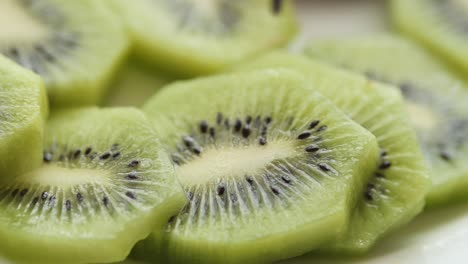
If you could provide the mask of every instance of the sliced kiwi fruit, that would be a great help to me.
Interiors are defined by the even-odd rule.
[[[118,72],[115,79],[111,85],[112,88],[110,90],[104,101],[104,106],[140,106],[162,87],[164,85],[169,82],[171,78],[153,69],[144,63],[137,59],[131,58]]]
[[[391,5],[393,22],[400,31],[417,40],[424,45],[450,62],[464,75],[468,74],[468,2],[465,0],[414,0],[410,1],[404,0],[392,0]]]
[[[360,172],[373,175],[366,183],[364,190],[356,190],[359,194],[359,200],[351,221],[349,231],[343,239],[328,244],[322,247],[319,251],[346,254],[358,254],[368,251],[377,240],[389,232],[409,221],[416,215],[421,212],[424,205],[424,199],[430,185],[427,169],[415,134],[410,124],[406,113],[401,95],[399,91],[357,75],[349,73],[318,63],[309,60],[303,56],[290,54],[283,52],[276,52],[239,67],[243,71],[261,68],[281,67],[297,71],[307,77],[310,93],[317,91],[321,93],[337,105],[341,110],[376,136],[381,153],[378,168]]]
[[[297,28],[292,1],[262,0],[251,1],[247,0],[157,0],[136,0],[132,1],[122,0],[113,0],[115,9],[123,16],[133,37],[135,53],[141,58],[159,67],[164,70],[180,76],[191,76],[210,73],[219,71],[228,66],[274,47],[283,46],[295,35]]]
[[[102,100],[109,80],[129,47],[129,41],[122,24],[117,16],[106,7],[101,1],[85,0],[68,1],[54,0],[5,0],[0,3],[0,19],[3,23],[0,29],[0,53],[42,76],[45,81],[51,103],[55,106],[65,106],[87,104],[96,104]]]
[[[378,164],[379,154],[375,139],[369,132],[349,119],[324,97],[307,89],[303,77],[287,70],[262,70],[253,72],[210,77],[174,84],[166,87],[146,103],[143,108],[158,131],[176,166],[176,172],[189,197],[189,203],[169,221],[166,234],[155,233],[136,247],[135,255],[172,262],[193,263],[261,263],[274,261],[304,254],[328,240],[335,239],[346,231],[349,217],[357,198],[354,190],[360,190],[366,180],[363,172],[375,169]]]
[[[461,81],[454,76],[428,54],[419,47],[409,41],[396,36],[388,35],[375,36],[335,41],[324,41],[310,47],[308,53],[313,56],[367,75],[371,79],[393,84],[400,89],[405,99],[412,123],[418,134],[426,159],[431,166],[431,170],[433,186],[427,198],[429,205],[439,205],[468,196],[468,107],[466,103],[468,99],[468,91]]]
[[[42,152],[43,144],[44,122],[48,114],[48,107],[45,89],[42,81],[39,76],[21,67],[4,57],[0,55],[0,158],[0,181],[11,179],[23,173],[39,167],[42,162]]]
[[[29,261],[29,263],[96,263],[123,261],[136,242],[144,238],[153,230],[162,230],[170,216],[182,208],[186,200],[183,190],[179,185],[169,158],[163,151],[154,131],[141,111],[129,108],[100,109],[94,107],[74,110],[64,110],[53,113],[47,125],[42,167],[17,177],[14,181],[0,183],[0,254],[14,260]]]

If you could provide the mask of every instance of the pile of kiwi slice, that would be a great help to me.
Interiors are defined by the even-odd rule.
[[[414,219],[427,206],[444,205],[467,196],[468,184],[468,111],[465,83],[453,72],[468,70],[463,1],[420,0],[391,2],[393,17],[399,28],[454,64],[446,65],[416,44],[396,35],[383,35],[343,40],[315,41],[300,55],[277,49],[290,43],[298,28],[292,1],[270,0],[120,0],[104,1],[82,0],[3,0],[0,7],[0,56],[0,257],[19,263],[113,263],[130,259],[152,263],[270,263],[299,256],[364,254],[389,233]]]

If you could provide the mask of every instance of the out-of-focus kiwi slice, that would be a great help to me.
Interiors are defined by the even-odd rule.
[[[11,181],[0,183],[0,252],[3,256],[28,263],[105,263],[123,260],[137,241],[146,237],[151,231],[160,232],[170,216],[181,208],[186,200],[183,190],[176,179],[173,167],[167,155],[163,150],[154,131],[141,111],[128,108],[118,108],[101,110],[96,108],[83,109],[54,112],[47,124],[43,161],[43,165],[39,168],[24,174]]]
[[[44,122],[48,114],[48,108],[46,95],[42,80],[38,76],[0,55],[0,166],[0,181],[8,180],[23,173],[39,167],[42,161],[42,155]]]
[[[422,211],[425,196],[429,188],[429,179],[426,165],[414,132],[409,122],[399,90],[366,79],[358,75],[352,74],[329,67],[325,65],[313,62],[302,56],[289,54],[284,52],[277,52],[265,56],[238,68],[246,71],[254,69],[278,67],[291,69],[303,74],[308,79],[308,87],[311,93],[319,91],[338,106],[341,110],[376,136],[381,152],[379,167],[363,173],[369,173],[373,176],[365,185],[364,191],[355,190],[359,195],[359,200],[351,221],[349,231],[343,239],[322,246],[321,251],[345,254],[353,254],[365,252],[373,246],[377,240],[389,232],[409,221],[416,215]]]
[[[458,68],[464,75],[468,74],[468,1],[464,0],[392,0],[391,3],[393,22],[398,29],[421,43],[446,59]]]
[[[217,76],[169,85],[145,104],[144,109],[158,131],[176,166],[177,175],[185,188],[190,201],[181,212],[170,219],[166,235],[154,234],[137,248],[135,254],[155,258],[163,256],[169,262],[212,263],[270,262],[303,254],[317,247],[325,241],[336,238],[346,230],[350,213],[366,179],[364,172],[375,169],[379,156],[375,139],[369,132],[350,120],[324,97],[307,89],[303,77],[290,71],[265,70],[256,72]]]
[[[430,205],[441,204],[467,196],[468,184],[468,105],[468,91],[461,81],[448,72],[445,68],[419,47],[412,43],[399,37],[385,35],[383,36],[334,41],[327,41],[311,46],[307,53],[313,56],[367,75],[369,78],[393,84],[399,87],[405,98],[412,123],[418,134],[427,160],[431,164],[433,187],[427,198]]]
[[[64,106],[87,104],[97,104],[103,98],[108,82],[128,47],[128,38],[124,31],[121,21],[100,1],[86,0],[65,1],[59,0],[2,0],[0,4],[0,52],[25,67],[41,75],[45,82],[50,100],[53,105]]]
[[[127,23],[135,43],[135,51],[140,57],[158,66],[162,69],[181,75],[188,76],[211,73],[222,69],[229,65],[248,58],[271,48],[285,45],[294,35],[297,28],[291,0],[282,1],[272,0],[168,0],[113,0],[117,10],[122,15]]]

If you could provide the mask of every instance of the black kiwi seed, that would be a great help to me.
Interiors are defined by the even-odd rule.
[[[222,113],[218,112],[217,115],[217,116],[216,120],[218,125],[221,125],[223,120],[223,116]]]
[[[311,145],[305,148],[305,151],[308,152],[315,152],[319,150],[320,149],[317,145],[313,144],[314,145]]]
[[[183,141],[186,147],[188,148],[192,147],[194,143],[194,139],[192,137],[186,136],[183,139]]]
[[[105,160],[109,158],[111,155],[111,153],[107,152],[106,152],[100,156],[101,161],[102,160]]]
[[[56,203],[56,199],[55,195],[52,195],[49,199],[49,205],[53,207],[53,205],[54,207]]]
[[[37,197],[34,197],[32,201],[32,205],[34,205],[38,203],[39,199],[39,197],[35,196]]]
[[[392,164],[390,161],[384,160],[386,161],[384,161],[380,164],[379,169],[383,169],[382,170],[390,168]]]
[[[104,196],[102,200],[102,201],[105,207],[106,206],[107,207],[109,203],[109,198],[106,196]]]
[[[450,161],[452,158],[450,154],[446,151],[441,151],[439,154],[439,155],[442,159],[446,161]]]
[[[267,144],[267,141],[265,137],[261,137],[260,139],[259,137],[259,144],[262,145],[262,146]]]
[[[264,136],[268,135],[267,134],[268,128],[267,126],[264,126],[261,131],[261,135]]]
[[[320,122],[320,120],[315,120],[311,122],[308,128],[308,129],[312,129],[316,127]]]
[[[235,132],[239,132],[241,130],[242,126],[242,121],[240,119],[236,119],[234,126],[234,130]]]
[[[320,127],[317,129],[317,132],[321,132],[326,130],[327,128],[328,130],[328,126],[324,125]]]
[[[128,191],[125,193],[126,196],[130,198],[135,200],[136,198],[136,194],[134,192]]]
[[[246,125],[242,130],[242,135],[244,138],[248,138],[251,133],[251,130],[249,125]]]
[[[318,166],[322,171],[327,172],[331,170],[329,166],[327,164],[323,163],[319,163]]]
[[[90,154],[92,150],[92,148],[91,147],[87,147],[85,151],[85,154],[86,156]]]
[[[73,155],[73,158],[76,159],[81,155],[81,149],[80,151],[79,149],[75,151]]]
[[[206,133],[208,130],[208,125],[207,121],[201,121],[199,126],[201,134],[202,133]]]
[[[283,181],[284,182],[288,184],[292,183],[291,182],[291,179],[290,178],[286,176],[282,176],[281,178]]]
[[[127,176],[127,178],[133,180],[138,179],[138,177],[136,171],[134,171],[130,172]]]
[[[226,189],[224,185],[220,184],[217,188],[217,194],[220,196],[222,196],[225,192]]]
[[[28,192],[30,190],[26,189],[22,189],[24,190],[21,190],[20,195],[20,197],[24,197]]]
[[[70,211],[71,209],[71,201],[70,200],[66,200],[65,206],[66,206],[67,211]]]
[[[174,215],[170,217],[168,221],[168,224],[171,224],[175,221],[176,217],[175,215]]]
[[[251,124],[252,120],[252,118],[249,114],[247,117],[246,115],[246,120],[244,121],[248,124]]]
[[[230,124],[229,119],[225,119],[224,121],[224,125],[226,129],[229,129],[230,128]]]
[[[276,195],[279,195],[280,193],[279,189],[275,187],[271,186],[270,187],[271,191]]]
[[[114,159],[118,158],[121,154],[120,152],[117,152],[113,154],[112,157]]]
[[[209,132],[210,136],[214,138],[216,134],[216,129],[213,127],[212,126],[209,130]]]
[[[76,195],[78,202],[81,202],[79,203],[83,202],[84,198],[82,194],[81,193],[77,193]]]
[[[364,198],[365,196],[366,200],[371,201],[373,201],[373,197],[371,193],[368,191],[367,190],[364,194]]]
[[[48,162],[52,161],[53,157],[52,153],[48,152],[45,152],[44,154],[43,161],[48,163]]]
[[[49,194],[48,192],[44,191],[41,195],[41,199],[44,201],[48,198]]]
[[[279,14],[281,12],[282,8],[283,0],[272,0],[272,10],[274,14]]]
[[[271,123],[272,119],[270,116],[266,116],[268,117],[265,117],[265,122],[267,125]]]
[[[192,150],[193,153],[197,155],[200,155],[202,151],[199,147],[194,147]]]
[[[384,157],[388,155],[388,152],[385,150],[381,150],[381,154],[380,152],[381,157]]]
[[[309,132],[304,132],[298,135],[297,139],[301,140],[306,139],[311,136],[311,133]]]
[[[139,165],[140,163],[140,161],[136,160],[131,161],[128,165],[128,167],[135,167]]]
[[[12,197],[16,196],[16,195],[19,191],[19,189],[15,189],[15,191],[14,189],[11,195],[14,196]]]
[[[254,181],[252,177],[250,176],[246,176],[246,181],[251,185],[253,185]]]
[[[192,201],[194,197],[194,193],[192,192],[188,192],[187,197],[190,201]]]

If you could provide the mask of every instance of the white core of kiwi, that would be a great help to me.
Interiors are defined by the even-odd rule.
[[[407,102],[406,105],[409,115],[410,118],[413,124],[422,129],[424,129],[428,131],[431,131],[436,128],[439,122],[437,121],[441,119],[432,111],[425,106],[420,104],[409,102]]]
[[[267,145],[263,146],[253,145],[248,145],[231,147],[215,148],[211,148],[204,150],[203,155],[182,166],[177,168],[177,174],[181,182],[188,186],[192,186],[216,181],[216,179],[222,179],[228,177],[236,177],[241,178],[248,174],[259,172],[274,160],[282,159],[298,155],[299,152],[295,151],[292,143],[285,141],[270,141]]]
[[[28,15],[17,2],[19,1],[10,0],[2,0],[0,3],[0,9],[2,13],[0,17],[0,21],[1,25],[5,25],[0,28],[0,39],[2,42],[14,40],[18,42],[24,42],[29,43],[33,42],[38,39],[41,39],[46,37],[48,33],[47,27],[37,20],[32,16]]]
[[[59,186],[64,188],[93,183],[98,184],[107,184],[110,178],[110,173],[104,170],[93,169],[71,168],[65,168],[54,165],[43,165],[42,167],[31,172],[24,174],[17,180],[21,182],[23,181],[29,184],[37,184],[55,186]]]

